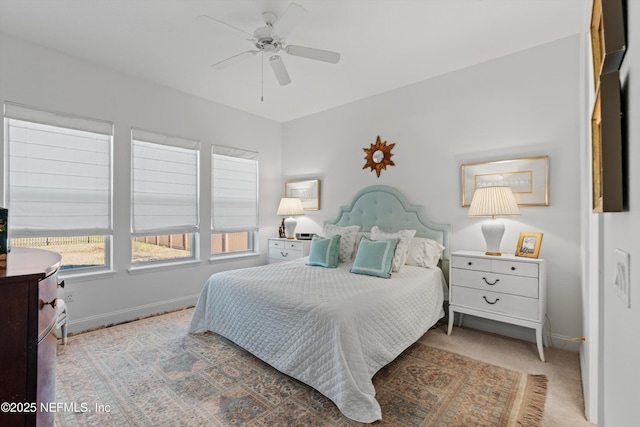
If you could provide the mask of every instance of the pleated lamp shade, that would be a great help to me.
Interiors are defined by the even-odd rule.
[[[516,215],[520,214],[517,202],[510,187],[505,186],[499,187],[489,187],[479,188],[475,190],[470,207],[468,216],[488,216],[493,217],[497,216]]]
[[[277,211],[277,215],[300,215],[304,214],[303,207],[300,198],[282,198]]]

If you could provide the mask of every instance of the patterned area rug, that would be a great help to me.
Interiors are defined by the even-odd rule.
[[[57,426],[327,426],[361,425],[343,416],[329,400],[313,389],[277,371],[221,336],[210,333],[190,335],[186,332],[193,310],[189,309],[73,336],[65,346],[59,345],[56,376]],[[373,377],[378,400],[382,408],[383,420],[373,423],[383,426],[541,426],[546,394],[546,377],[523,374],[417,343]]]

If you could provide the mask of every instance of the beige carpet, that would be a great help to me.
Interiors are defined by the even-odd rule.
[[[190,335],[185,332],[193,310],[185,310],[70,337],[68,345],[58,347],[56,401],[73,404],[56,414],[56,426],[260,426],[344,426],[357,424],[341,415],[332,402],[311,388],[280,373],[220,336],[211,333]],[[374,424],[389,426],[540,426],[544,411],[547,378],[542,375],[529,375],[487,363],[418,342],[373,378],[384,419]]]

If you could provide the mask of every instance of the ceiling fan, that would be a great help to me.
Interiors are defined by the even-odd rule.
[[[286,85],[292,82],[282,58],[278,53],[283,51],[290,55],[331,63],[338,63],[340,59],[340,53],[315,48],[286,44],[285,39],[298,25],[307,14],[307,10],[295,3],[291,3],[279,19],[274,13],[266,12],[261,15],[266,25],[256,29],[253,33],[247,32],[228,23],[207,15],[200,15],[197,19],[203,22],[216,24],[251,42],[255,48],[235,55],[211,65],[212,69],[223,69],[260,53],[267,54],[272,69],[280,85]]]

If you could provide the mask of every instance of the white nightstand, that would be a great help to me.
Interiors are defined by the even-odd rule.
[[[309,251],[311,240],[292,240],[284,238],[270,238],[268,241],[269,248],[268,249],[268,263],[270,264],[278,262],[288,261],[304,257],[309,255]]]
[[[462,325],[463,314],[467,314],[535,329],[538,350],[541,361],[545,362],[543,346],[547,344],[542,334],[546,316],[546,267],[543,259],[535,259],[504,254],[500,256],[487,256],[483,252],[467,251],[457,251],[451,254],[450,289],[448,335],[452,332],[455,311],[460,314],[459,326]]]

